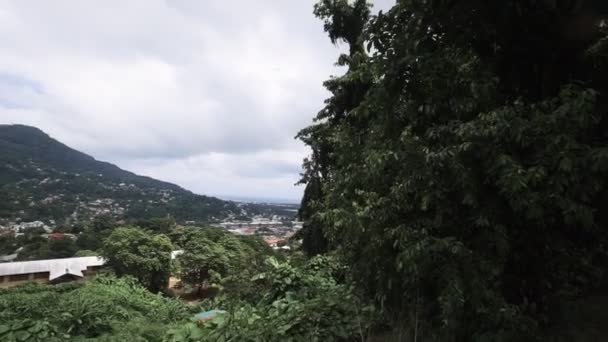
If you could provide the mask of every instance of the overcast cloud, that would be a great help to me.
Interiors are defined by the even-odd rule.
[[[0,1],[0,123],[18,123],[36,126],[67,145],[131,171],[175,183],[197,193],[234,196],[299,199],[303,188],[292,186],[298,180],[301,162],[308,150],[294,137],[298,130],[308,125],[328,95],[322,87],[323,79],[342,72],[333,65],[340,51],[330,43],[322,29],[322,23],[312,15],[313,0],[210,1],[190,0],[148,0],[50,1],[26,0]],[[377,0],[375,10],[389,7],[394,0]]]

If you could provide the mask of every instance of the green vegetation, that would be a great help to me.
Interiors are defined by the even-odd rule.
[[[224,231],[211,229],[183,229],[172,236],[188,236],[187,244],[196,241],[218,253],[210,255],[206,249],[188,251],[179,259],[182,278],[187,282],[192,271],[185,262],[194,257],[209,267],[205,274],[219,292],[215,297],[203,301],[198,305],[188,305],[180,299],[164,297],[160,294],[154,294],[140,284],[150,284],[149,275],[164,273],[150,270],[159,263],[144,255],[160,255],[150,249],[163,239],[161,246],[166,246],[166,238],[135,228],[117,228],[104,244],[104,250],[110,250],[117,255],[116,260],[110,260],[111,268],[121,272],[122,278],[107,274],[101,274],[86,283],[71,283],[56,285],[27,284],[10,290],[0,290],[0,338],[4,341],[125,341],[297,341],[326,341],[358,339],[368,335],[378,316],[372,305],[356,295],[353,288],[346,284],[347,269],[334,258],[326,256],[307,260],[295,257],[290,262],[282,261],[286,256],[277,255],[257,238],[234,236]],[[219,307],[228,312],[202,324],[193,320],[194,313]],[[119,244],[119,236],[125,243]],[[193,278],[198,285],[199,278]]]
[[[3,235],[0,241],[0,249],[7,254],[12,254],[20,247],[17,260],[23,261],[28,260],[32,260],[49,259],[71,257],[77,252],[78,247],[75,241],[68,237],[57,239],[48,239],[40,234],[46,233],[41,229],[28,229],[23,235],[16,237],[9,234]]]
[[[324,83],[332,95],[317,116],[315,124],[300,132],[299,137],[312,148],[312,156],[304,163],[306,184],[304,246],[310,255],[334,249],[351,268],[356,284],[385,309],[390,328],[416,341],[526,341],[538,339],[553,326],[564,302],[589,295],[600,288],[606,271],[608,136],[606,132],[606,30],[607,6],[598,1],[446,1],[402,0],[388,12],[371,16],[365,1],[321,1],[315,6],[315,14],[321,18],[332,41],[346,43],[350,50],[337,61],[348,68],[347,73]]]
[[[70,148],[37,129],[32,127],[19,125],[0,125],[0,218],[14,220],[18,218],[25,222],[37,220],[52,220],[70,225],[89,222],[101,214],[109,215],[136,223],[142,220],[171,217],[181,223],[188,221],[208,222],[218,220],[230,215],[239,216],[243,210],[250,216],[260,214],[293,217],[293,213],[281,206],[258,204],[239,204],[193,193],[173,184],[134,174]]]
[[[608,211],[608,127],[606,87],[608,60],[608,6],[599,1],[477,1],[403,0],[387,12],[373,15],[366,0],[322,0],[313,8],[333,43],[347,43],[348,53],[339,57],[338,64],[346,67],[346,74],[324,82],[331,95],[313,123],[297,135],[313,150],[304,164],[302,183],[307,185],[299,215],[304,221],[302,252],[274,253],[257,238],[237,237],[219,229],[176,228],[170,220],[147,222],[147,230],[131,227],[108,230],[102,222],[83,229],[90,238],[80,249],[93,249],[95,235],[107,235],[100,249],[120,279],[104,275],[84,285],[28,286],[0,293],[0,337],[9,340],[40,340],[46,337],[109,340],[186,341],[484,341],[607,340],[599,322],[606,317],[605,303]],[[215,290],[212,296],[189,305],[153,294],[133,282],[132,276],[154,292],[162,289],[172,269],[192,291]],[[191,321],[193,312],[218,308],[227,311],[206,322]],[[168,259],[172,246],[184,250],[173,266]],[[160,206],[156,215],[173,206]]]
[[[122,227],[114,230],[107,239],[104,240],[100,253],[102,257],[106,260],[106,265],[115,272],[118,276],[129,275],[134,276],[142,284],[152,292],[156,292],[166,287],[168,283],[171,267],[171,254],[173,247],[169,238],[162,234],[154,235],[148,233],[140,228],[132,227]]]
[[[203,324],[186,324],[169,331],[170,341],[332,341],[364,340],[368,335],[376,317],[373,307],[361,301],[359,297],[355,296],[351,288],[337,281],[343,270],[333,258],[325,257],[317,257],[297,267],[287,263],[278,262],[274,257],[268,260],[266,272],[259,274],[250,280],[256,283],[262,296],[254,300],[243,300],[243,297],[225,296],[205,304],[214,307],[220,305],[227,309],[227,313]]]
[[[85,341],[159,341],[173,323],[185,320],[191,316],[191,309],[180,301],[153,294],[141,286],[132,278],[117,278],[103,275],[83,284],[70,283],[52,286],[32,284],[9,290],[0,290],[0,341]]]
[[[22,261],[27,260],[35,260],[59,258],[63,258],[81,255],[78,251],[89,251],[88,254],[93,255],[100,255],[96,251],[100,249],[104,240],[110,235],[112,231],[117,225],[115,221],[110,217],[101,215],[97,217],[85,227],[79,226],[68,228],[64,226],[56,228],[54,233],[60,233],[52,238],[48,238],[45,230],[41,228],[29,228],[22,231],[22,235],[16,236],[10,233],[0,234],[0,255],[11,254],[18,251],[18,260]],[[67,233],[72,235],[59,235]]]
[[[177,273],[184,284],[194,289],[200,294],[202,290],[212,287],[220,290],[219,295],[221,296],[246,300],[258,299],[263,293],[263,289],[251,280],[260,273],[266,270],[266,259],[270,257],[282,258],[280,254],[275,253],[261,238],[253,236],[237,236],[218,228],[186,228],[173,232],[171,236],[176,244],[182,249],[183,253],[177,256],[176,261]]]
[[[201,288],[209,283],[218,281],[222,275],[226,275],[230,271],[234,272],[235,267],[240,266],[246,266],[243,262],[244,255],[238,247],[241,247],[236,243],[231,244],[224,248],[228,241],[220,241],[214,242],[201,235],[196,235],[186,243],[184,247],[183,252],[178,258],[181,271],[181,279],[184,283]]]

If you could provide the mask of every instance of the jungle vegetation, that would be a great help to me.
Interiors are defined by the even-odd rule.
[[[28,286],[0,292],[0,337],[9,340],[34,340],[39,335],[93,340],[204,341],[584,341],[603,340],[608,335],[590,330],[582,318],[606,318],[605,309],[589,315],[590,303],[606,298],[608,199],[608,103],[606,97],[608,57],[608,4],[600,0],[399,0],[389,11],[375,13],[365,0],[319,0],[313,12],[322,21],[330,40],[346,51],[336,61],[345,72],[324,82],[331,95],[311,125],[297,135],[313,152],[305,161],[301,183],[306,186],[299,216],[304,220],[301,250],[280,254],[261,247],[260,242],[228,236],[216,230],[152,232],[130,227],[112,233],[126,236],[106,238],[104,251],[119,258],[110,265],[121,278],[106,275],[84,285]],[[193,287],[215,287],[217,294],[192,306],[145,289],[160,290],[142,271],[171,268]],[[180,247],[184,252],[175,265],[149,257],[146,244]],[[191,319],[194,311],[220,308],[227,312],[202,324]],[[139,242],[125,248],[132,237]]]

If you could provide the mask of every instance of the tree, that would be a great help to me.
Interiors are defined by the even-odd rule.
[[[88,250],[98,250],[101,246],[103,241],[109,234],[109,232],[105,233],[96,233],[91,227],[87,227],[80,233],[77,238],[76,243],[79,249]]]
[[[48,258],[66,258],[74,256],[78,249],[75,242],[71,238],[67,237],[62,238],[48,241],[49,249],[49,253]]]
[[[161,234],[155,235],[136,227],[121,227],[114,230],[107,239],[105,239],[101,248],[101,254],[106,260],[106,265],[110,267],[118,276],[131,275],[140,281],[145,287],[154,292],[158,291],[166,287],[170,275],[171,263],[171,254],[173,247],[170,241],[166,236]]]
[[[199,291],[210,283],[214,283],[220,286],[222,290],[228,297],[242,300],[260,295],[260,293],[252,293],[257,290],[251,281],[252,277],[266,268],[266,258],[275,254],[273,250],[259,237],[251,236],[236,236],[222,229],[209,228],[195,229],[176,230],[173,235],[175,241],[181,241],[183,253],[177,257],[181,272],[181,280],[190,285],[198,287]],[[180,238],[174,234],[181,232],[187,239]]]
[[[99,253],[96,252],[91,250],[78,250],[74,255],[74,257],[85,257],[94,256],[98,256]]]
[[[316,118],[317,124],[306,128],[299,132],[297,137],[310,146],[312,150],[312,156],[304,161],[304,171],[301,183],[306,184],[299,214],[304,223],[301,233],[303,240],[303,248],[310,256],[326,252],[329,248],[322,221],[317,214],[321,209],[324,192],[322,185],[331,177],[331,170],[335,153],[332,143],[332,132],[347,120],[346,115],[361,103],[363,96],[371,84],[371,74],[366,68],[365,62],[368,57],[364,49],[363,33],[370,16],[370,7],[365,0],[358,0],[351,2],[344,0],[322,0],[314,6],[314,14],[324,21],[324,28],[333,43],[346,42],[349,47],[349,55],[342,54],[338,61],[339,65],[348,66],[348,72],[343,77],[334,77],[323,84],[334,96],[326,101],[326,106],[318,113]]]
[[[245,235],[237,237],[240,243],[244,245],[244,248],[250,251],[251,256],[247,256],[248,262],[253,262],[260,263],[265,262],[266,259],[271,256],[276,256],[276,254],[272,248],[259,236],[251,235]]]
[[[27,234],[18,238],[18,243],[20,247],[18,253],[17,260],[21,261],[30,260],[34,260],[49,259],[50,252],[49,249],[49,243],[47,238],[38,235],[28,236]]]
[[[220,340],[241,341],[366,341],[377,314],[369,304],[353,293],[351,287],[337,282],[332,273],[326,270],[333,268],[335,261],[328,258],[313,258],[310,262],[298,267],[269,258],[267,271],[259,274],[253,279],[249,278],[249,282],[264,285],[258,288],[263,296],[254,305],[240,302],[238,307],[228,310],[223,314],[221,323],[210,321],[200,324],[190,324],[176,327],[169,332],[170,340],[203,341],[216,341]]]
[[[213,274],[226,275],[231,261],[228,257],[226,249],[222,245],[211,240],[201,235],[195,235],[191,240],[186,243],[183,249],[183,253],[177,257],[181,270],[181,280],[188,284],[198,287],[199,291],[208,283],[213,280]]]
[[[317,177],[312,177],[308,182],[305,189],[298,214],[300,218],[304,223],[300,231],[298,231],[298,237],[302,239],[302,248],[307,254],[312,256],[326,252],[329,250],[328,241],[323,232],[323,223],[316,214],[315,206],[319,204],[315,201],[319,201],[322,197],[321,186],[321,180]]]
[[[147,229],[157,233],[161,233],[165,234],[170,232],[176,225],[175,219],[169,216],[164,218],[153,218],[145,220],[138,220],[136,225],[145,229]]]
[[[18,241],[14,234],[12,233],[3,233],[1,234],[0,235],[0,255],[10,254],[14,253],[17,248],[19,247],[17,241]]]
[[[49,240],[42,235],[46,233],[44,229],[40,228],[30,228],[25,230],[23,235],[18,236],[16,239],[16,245],[19,247],[17,260],[35,260],[48,259],[53,257],[50,248]]]
[[[597,1],[446,1],[402,0],[388,12],[373,16],[362,25],[345,24],[345,19],[359,3],[325,0],[314,8],[334,43],[337,37],[348,43],[351,54],[338,59],[350,67],[345,75],[325,82],[332,95],[312,125],[298,135],[313,151],[305,163],[304,181],[309,186],[318,179],[321,190],[311,214],[322,221],[321,234],[348,262],[361,289],[374,296],[401,327],[419,338],[455,341],[488,340],[532,340],[551,319],[554,306],[569,297],[589,294],[605,273],[608,184],[605,175],[608,170],[608,145],[606,105],[607,31],[599,24],[608,12],[605,4]],[[367,42],[369,58],[358,49]]]
[[[105,233],[109,231],[115,227],[116,223],[114,218],[109,215],[99,215],[94,218],[92,222],[92,227],[93,231],[99,234],[101,233]]]
[[[101,248],[103,241],[109,236],[116,225],[115,221],[111,216],[105,215],[100,215],[95,217],[91,224],[85,227],[79,224],[75,225],[73,228],[74,233],[78,232],[78,237],[76,242],[78,249],[95,251]]]

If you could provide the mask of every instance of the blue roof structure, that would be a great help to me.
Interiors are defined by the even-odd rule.
[[[227,311],[219,310],[211,310],[209,311],[201,312],[195,315],[194,317],[199,320],[208,320],[213,318],[219,314],[222,314],[226,312]]]

